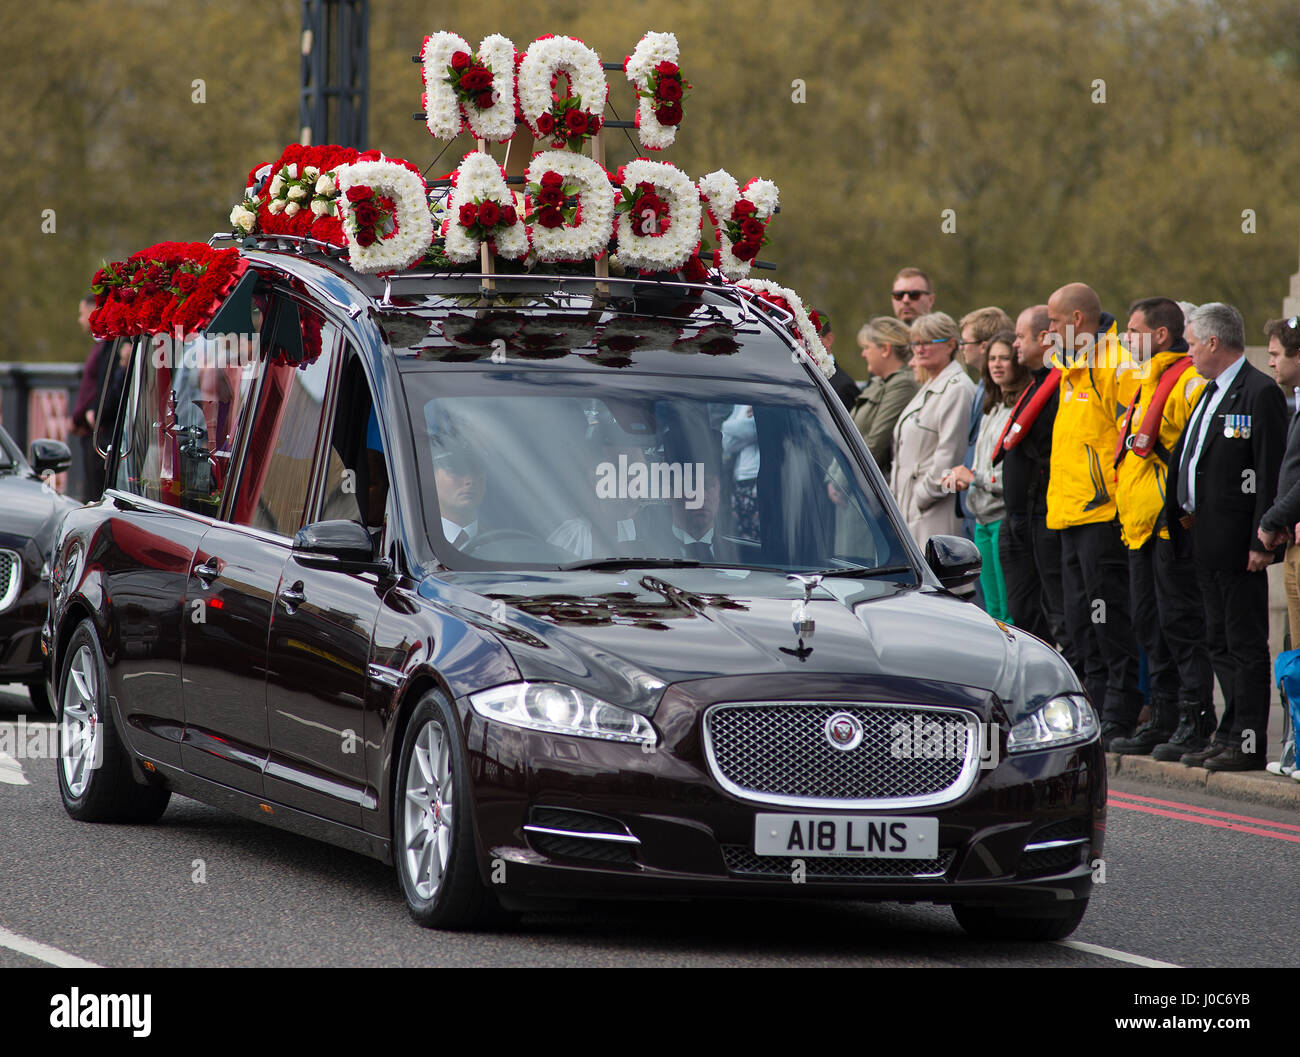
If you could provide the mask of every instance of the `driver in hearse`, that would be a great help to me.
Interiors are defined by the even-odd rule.
[[[442,530],[447,540],[460,549],[479,533],[478,512],[486,495],[487,485],[487,464],[480,451],[467,435],[456,433],[440,433],[432,436],[434,473]]]

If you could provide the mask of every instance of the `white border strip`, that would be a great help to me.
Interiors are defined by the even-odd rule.
[[[102,968],[102,966],[67,953],[48,945],[26,938],[0,927],[0,946],[24,955],[61,968]]]
[[[1139,966],[1154,968],[1183,968],[1178,965],[1124,952],[1101,946],[1075,940],[1062,940],[1057,942],[1063,946]]]

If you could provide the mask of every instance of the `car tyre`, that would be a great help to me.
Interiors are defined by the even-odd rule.
[[[475,852],[475,832],[469,799],[468,769],[453,710],[444,695],[432,691],[421,698],[411,716],[403,740],[393,806],[394,853],[401,887],[412,917],[423,927],[451,930],[467,929],[490,922],[500,913],[495,899],[486,890],[478,874]]]
[[[160,786],[139,784],[133,774],[129,753],[116,728],[108,701],[106,664],[93,622],[86,620],[79,624],[68,642],[59,685],[58,740],[59,745],[58,778],[61,797],[69,816],[85,822],[154,822],[163,814],[170,797],[170,791]]]
[[[984,940],[1037,941],[1052,941],[1064,939],[1073,933],[1084,917],[1089,901],[1085,899],[1069,902],[1060,910],[1047,915],[1024,916],[997,907],[953,905],[952,909],[959,924],[971,937]]]

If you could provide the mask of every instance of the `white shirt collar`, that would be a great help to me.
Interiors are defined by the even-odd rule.
[[[712,526],[705,535],[697,540],[689,535],[687,532],[674,523],[672,527],[672,531],[677,539],[684,544],[703,543],[711,545],[714,533]]]
[[[477,535],[477,520],[465,526],[461,526],[452,520],[442,516],[442,528],[446,539],[450,542],[454,542],[463,530],[471,537]]]

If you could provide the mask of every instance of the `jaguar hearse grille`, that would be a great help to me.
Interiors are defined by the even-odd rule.
[[[0,550],[0,612],[11,606],[18,597],[22,576],[22,569],[21,558],[16,552],[7,550]]]
[[[940,878],[945,875],[955,856],[954,849],[944,849],[936,859],[802,858],[802,876],[814,880],[885,878]],[[734,875],[790,878],[795,870],[795,860],[789,857],[756,855],[745,845],[723,845],[722,850],[727,870]]]
[[[729,703],[712,706],[704,716],[704,742],[712,774],[725,789],[745,799],[804,807],[920,807],[945,802],[963,794],[975,780],[980,762],[980,723],[970,712],[936,707],[824,702],[785,703]]]

